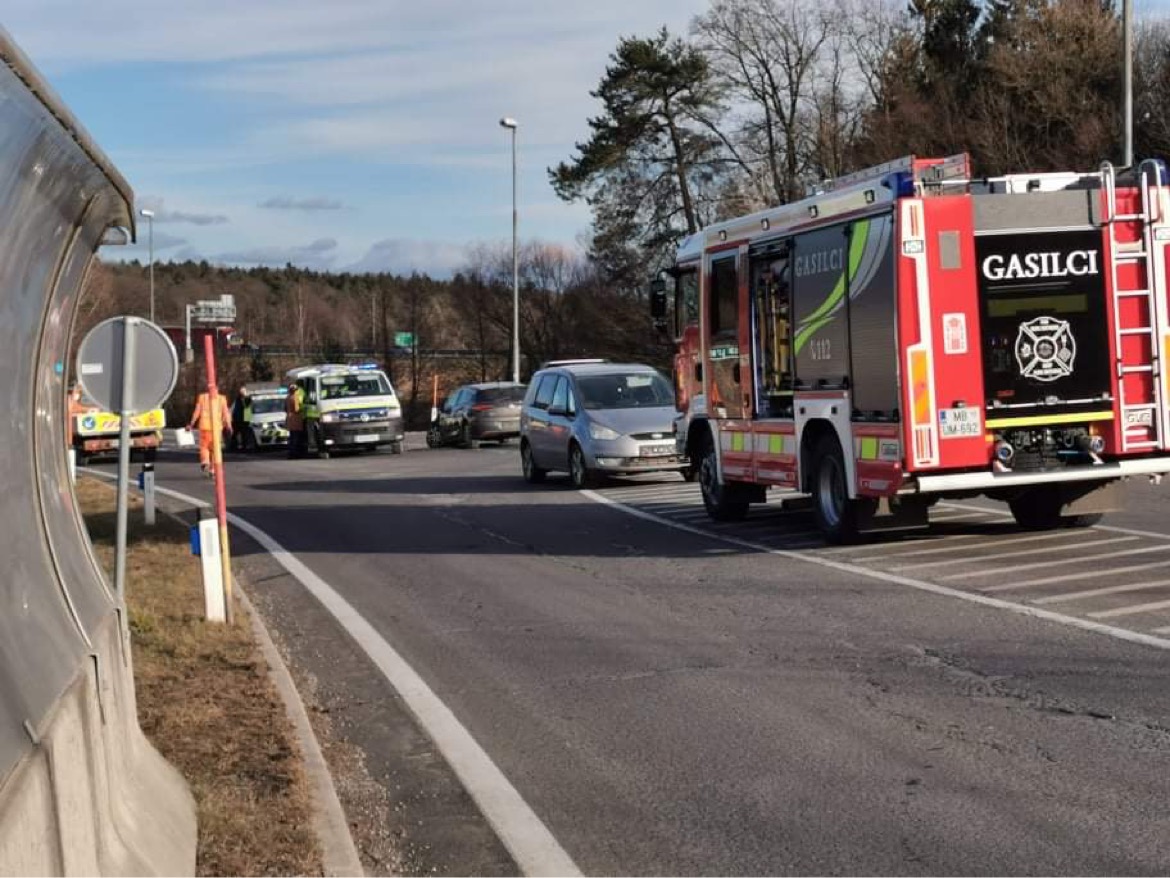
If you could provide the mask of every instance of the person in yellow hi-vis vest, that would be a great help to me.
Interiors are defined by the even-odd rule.
[[[198,394],[195,408],[190,421],[190,429],[199,429],[199,450],[201,471],[209,476],[214,474],[211,458],[213,434],[212,405],[208,391]],[[219,408],[219,417],[221,428],[230,434],[232,430],[230,412],[226,398],[221,394],[217,394],[216,404]]]

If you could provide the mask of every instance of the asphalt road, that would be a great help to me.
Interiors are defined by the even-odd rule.
[[[939,505],[931,533],[844,549],[819,546],[808,513],[769,506],[737,525],[709,525],[693,487],[672,476],[618,482],[584,495],[553,475],[543,487],[523,483],[514,446],[299,461],[239,458],[229,465],[229,501],[235,513],[268,533],[347,599],[413,667],[477,740],[582,870],[592,874],[1166,874],[1170,869],[1170,697],[1169,650],[1123,639],[1126,630],[1161,638],[1170,618],[1170,535],[1170,488],[1133,487],[1128,511],[1104,522],[1122,530],[1065,531],[1039,539],[975,504]],[[269,585],[263,576],[251,586],[284,636],[336,669],[353,645],[292,585]],[[408,771],[387,754],[407,733],[370,713],[346,732],[387,788],[409,787]],[[467,850],[455,861],[430,852],[447,872],[508,872],[506,854]],[[160,462],[160,484],[208,496],[192,457]],[[334,677],[350,706],[393,699],[360,692],[371,675],[356,665]],[[464,821],[427,837],[426,845],[490,846],[485,831],[455,838]],[[236,550],[244,563],[258,550],[244,542]]]

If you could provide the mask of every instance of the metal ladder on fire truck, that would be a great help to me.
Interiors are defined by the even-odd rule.
[[[1119,213],[1115,168],[1108,162],[1101,165],[1101,178],[1105,191],[1107,215],[1103,218],[1109,247],[1115,364],[1118,382],[1121,452],[1130,452],[1161,449],[1170,429],[1163,373],[1170,350],[1166,303],[1159,295],[1166,290],[1165,248],[1170,237],[1170,227],[1164,188],[1167,182],[1163,163],[1146,159],[1137,168],[1140,194],[1139,211]],[[1140,233],[1135,240],[1118,240],[1118,224],[1138,224]],[[1119,285],[1123,274],[1127,276],[1126,287]],[[1133,272],[1122,272],[1126,265],[1133,266]]]

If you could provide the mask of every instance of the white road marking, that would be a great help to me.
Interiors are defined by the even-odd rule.
[[[1170,541],[1170,533],[1135,529],[1102,524],[1092,526],[1092,530],[1097,530],[1134,535],[1166,541]],[[973,510],[982,509],[980,507],[957,503],[944,502],[938,505],[953,508]],[[983,509],[987,514],[1009,518],[1013,516],[1008,512],[991,509]]]
[[[525,875],[582,875],[578,867],[490,757],[426,683],[354,607],[295,556],[260,529],[231,512],[228,521],[256,541],[334,616],[385,676],[448,762]],[[209,503],[173,490],[159,487],[156,492],[205,509]]]
[[[1101,596],[1159,587],[1170,584],[1170,579],[1155,580],[1140,582],[1060,594],[1034,599],[1030,602],[1037,605],[1073,601]]]
[[[690,535],[717,542],[721,542],[758,552],[807,563],[861,577],[909,587],[924,592],[952,598],[1033,618],[1041,619],[1130,642],[1170,651],[1170,639],[1121,628],[1036,607],[949,587],[888,572],[860,566],[826,557],[821,553],[810,553],[776,548],[699,528],[655,515],[625,504],[591,490],[586,490],[580,494],[624,513]]]
[[[1058,546],[1041,549],[1030,548],[1016,551],[930,561],[892,567],[891,569],[902,571],[924,568],[933,568],[967,563],[988,562],[1019,557],[1033,556],[1046,553],[1074,551],[1123,542],[1130,542],[1139,538],[1131,536],[1123,536],[1088,542],[1082,542],[1069,546]],[[1067,561],[1047,562],[1048,563],[1071,563],[1075,558]],[[1012,571],[1022,568],[1013,566]]]
[[[931,523],[935,522],[942,523],[967,519],[987,517],[987,513],[981,511],[977,512],[973,511],[959,511],[952,513],[946,510],[932,513],[928,516]]]
[[[1089,555],[1081,555],[1074,558],[1059,559],[1011,566],[1012,574],[1022,571],[1089,561],[1101,561],[1115,558],[1170,551],[1170,544],[1158,546]],[[946,581],[992,575],[998,571],[976,570],[949,575],[941,578]],[[1104,570],[1098,568],[1080,577],[1069,578],[1080,578],[1113,574],[1125,570]],[[1003,588],[1022,587],[1008,585]],[[980,559],[972,559],[973,563]]]
[[[1161,601],[1095,612],[1086,614],[1093,618],[1112,618],[1148,612],[1170,608],[1170,599]]]
[[[875,555],[852,559],[856,563],[866,563],[882,561],[900,560],[904,558],[948,553],[960,551],[971,552],[987,547],[1011,546],[1022,543],[1070,538],[1070,532],[1060,531],[1037,535],[1017,536],[1012,535],[988,539],[985,534],[957,534],[937,538],[938,542],[945,542],[946,545],[907,552],[891,552],[881,555]],[[976,544],[950,545],[955,541],[982,538],[987,542]],[[896,550],[902,546],[893,544],[889,549]]]
[[[1036,579],[985,587],[980,590],[987,593],[992,593],[1027,588],[1033,586],[1095,578],[1110,577],[1125,573],[1136,572],[1170,566],[1170,561],[1158,562],[1103,570],[1096,569],[1079,573],[1052,576]]]

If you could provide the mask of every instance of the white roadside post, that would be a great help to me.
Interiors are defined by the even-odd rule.
[[[220,543],[219,526],[217,518],[207,510],[200,508],[199,513],[200,518],[196,527],[197,540],[196,553],[200,558],[204,589],[205,616],[208,621],[217,622],[226,622],[226,610],[224,594],[222,567],[220,555]]]
[[[144,507],[144,523],[148,526],[154,526],[156,522],[155,483],[154,463],[145,462],[139,476],[139,487],[143,495]]]

